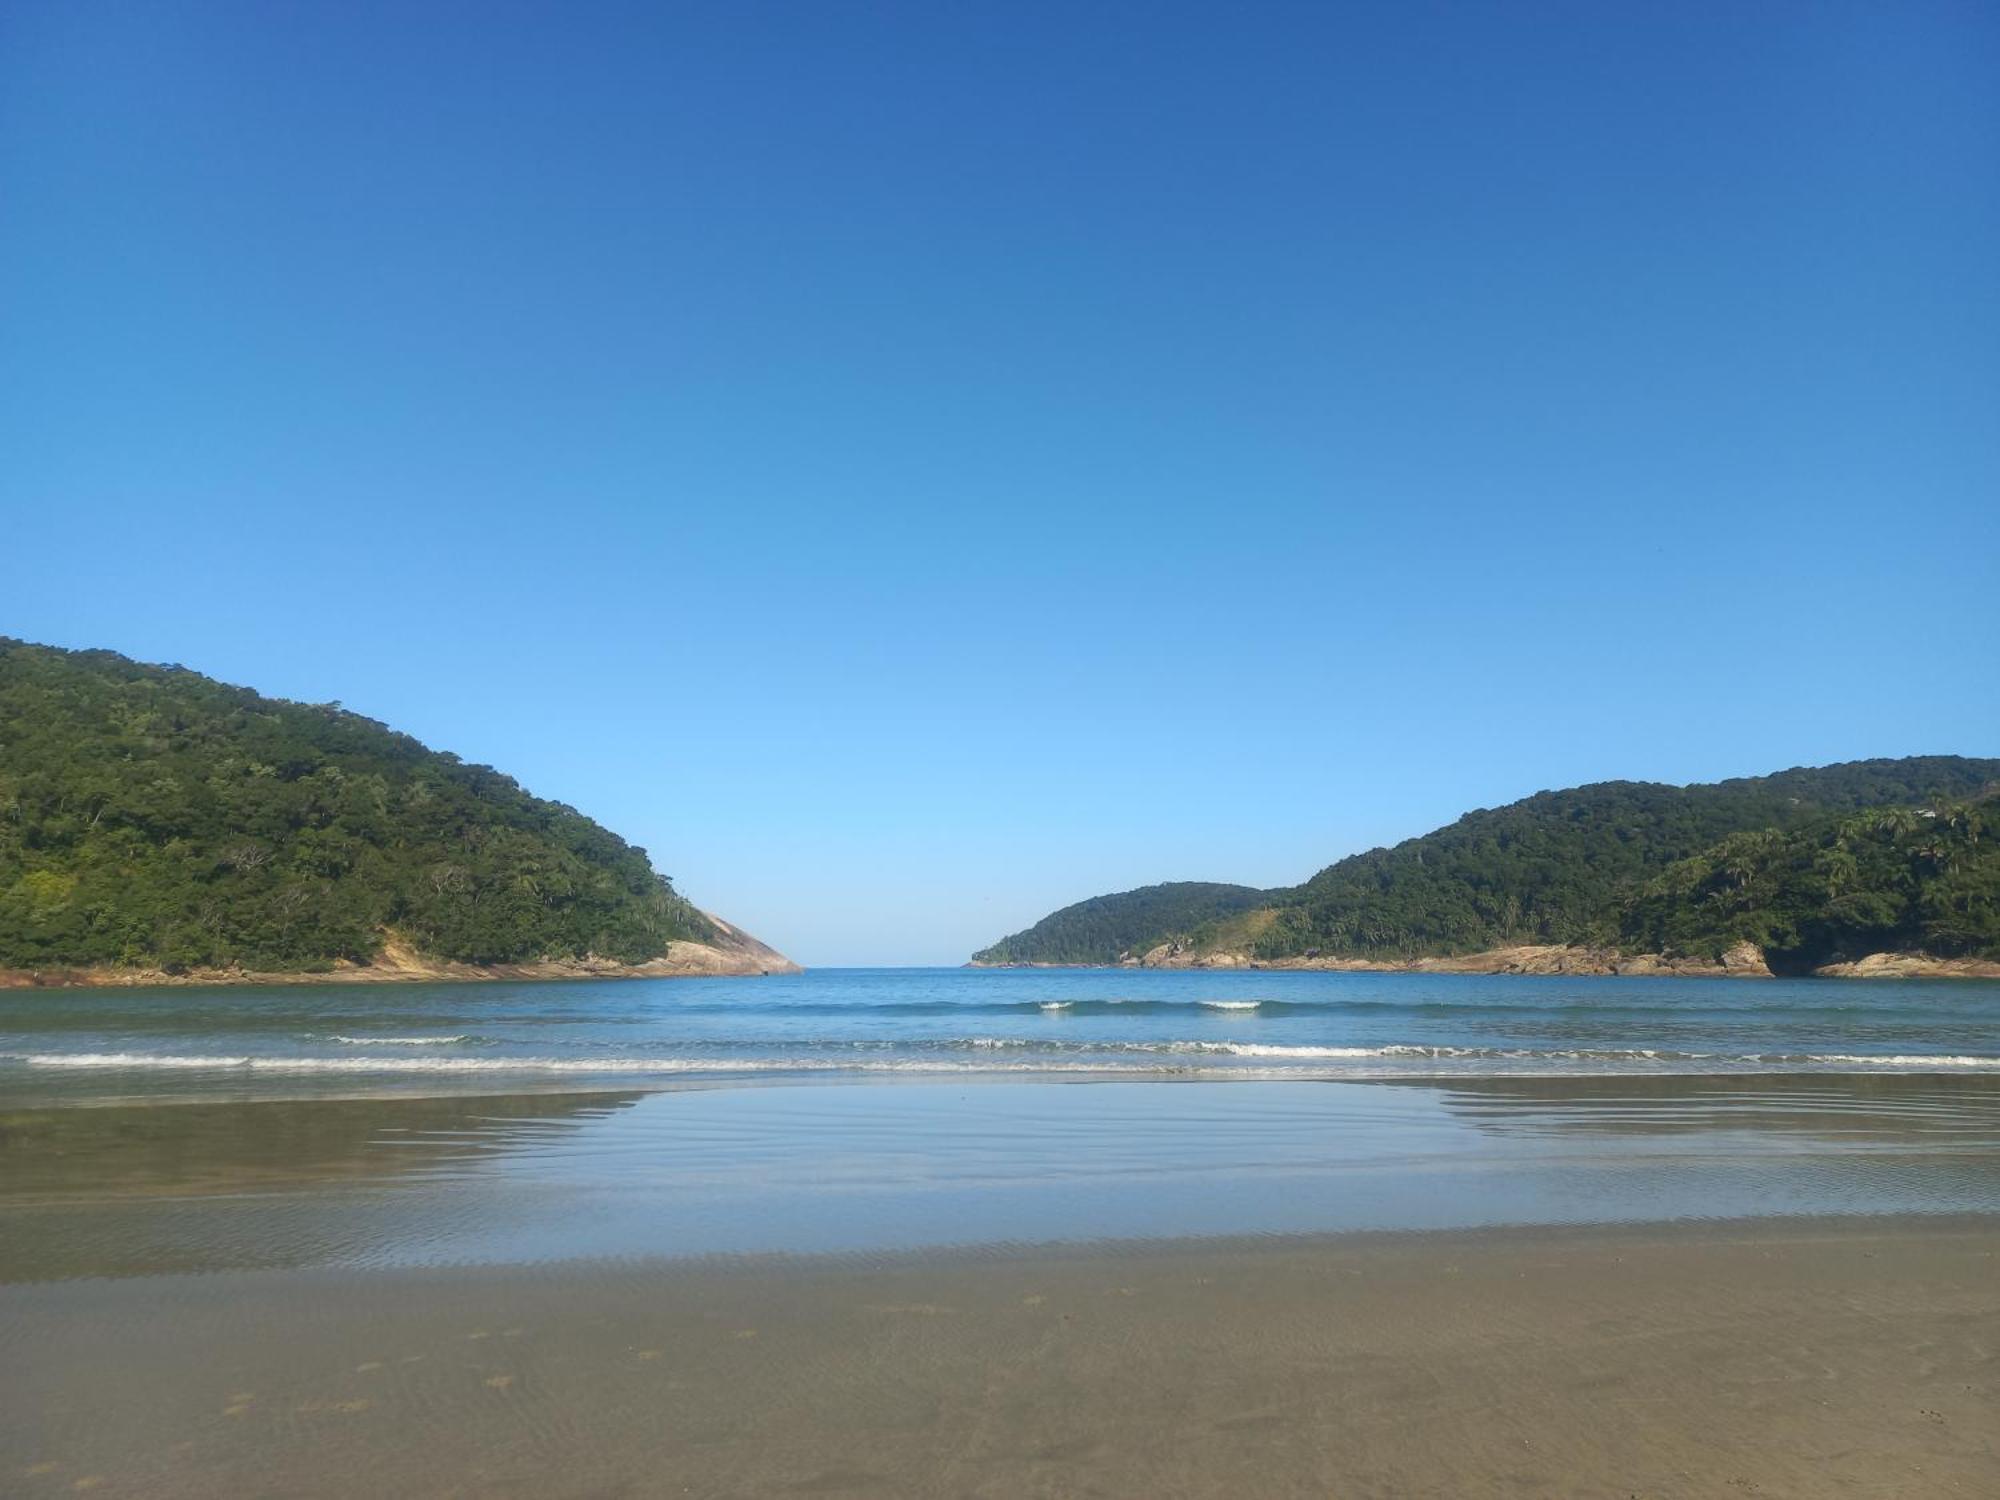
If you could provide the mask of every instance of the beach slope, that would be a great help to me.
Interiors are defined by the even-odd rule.
[[[84,1487],[157,1496],[533,1495],[1108,1496],[1966,1496],[2000,1494],[2000,1220],[1855,1219],[1212,1242],[896,1258],[252,1274],[0,1287],[10,1389],[0,1419],[10,1494],[69,1494]]]

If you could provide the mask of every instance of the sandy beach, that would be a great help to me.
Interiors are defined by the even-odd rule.
[[[412,988],[387,1002],[338,987],[196,992],[166,1010],[144,992],[71,992],[18,1005],[0,1088],[0,1494],[169,1497],[1168,1496],[1991,1497],[2000,1485],[2000,1060],[1990,1057],[1993,997],[1980,988],[1684,984],[1454,977],[961,974],[721,981]]]
[[[0,1289],[9,1391],[0,1419],[9,1493],[267,1496],[1206,1495],[1477,1496],[1973,1496],[2000,1493],[2000,1219],[1794,1221],[1237,1241],[890,1257],[277,1273],[22,1285]]]

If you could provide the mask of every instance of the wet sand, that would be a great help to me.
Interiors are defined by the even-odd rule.
[[[2000,1219],[1899,1217],[1148,1243],[901,1256],[249,1272],[0,1286],[5,1398],[0,1404],[0,1488],[11,1494],[656,1496],[808,1495],[1169,1496],[1992,1496],[2000,1486]]]
[[[1919,1077],[1664,1079],[1495,1079],[1416,1083],[1032,1083],[763,1086],[646,1092],[273,1100],[0,1109],[0,1283],[192,1273],[693,1259],[716,1256],[901,1254],[1006,1243],[1085,1243],[1763,1217],[1936,1216],[2000,1211],[2000,1079]]]
[[[2000,1081],[1986,1076],[1667,1076],[1326,1082],[928,1082],[434,1096],[130,1099],[0,1101],[0,1494],[183,1496],[1458,1496],[2000,1495]]]

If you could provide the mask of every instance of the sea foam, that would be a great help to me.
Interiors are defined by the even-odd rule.
[[[1013,1063],[937,1059],[850,1060],[785,1057],[754,1058],[618,1057],[595,1059],[536,1057],[327,1057],[146,1054],[128,1053],[6,1053],[0,1060],[47,1069],[211,1070],[256,1073],[366,1075],[405,1074],[562,1074],[595,1075],[788,1072],[978,1073],[983,1072],[1185,1072],[1186,1068],[1107,1063],[1044,1061]]]
[[[2000,1070],[2000,1055],[1962,1054],[1743,1053],[1637,1048],[1521,1048],[1403,1044],[1355,1046],[1239,1042],[1197,1039],[1121,1042],[1093,1042],[973,1037],[923,1041],[923,1055],[867,1058],[826,1053],[729,1056],[642,1055],[576,1056],[411,1055],[373,1051],[343,1055],[193,1054],[135,1052],[31,1052],[0,1054],[0,1063],[39,1069],[160,1070],[363,1076],[438,1074],[653,1075],[783,1073],[1186,1073],[1306,1075],[1318,1064],[1384,1064],[1406,1076],[1426,1063],[1445,1065],[1454,1075],[1484,1062],[1505,1071],[1620,1072],[1627,1069],[1741,1073],[1762,1070],[1840,1072]],[[1269,1070],[1245,1069],[1246,1062],[1278,1065]],[[952,1055],[998,1052],[1005,1058]],[[424,1046],[449,1039],[423,1038]]]

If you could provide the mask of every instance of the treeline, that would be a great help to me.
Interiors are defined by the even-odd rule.
[[[1022,962],[1058,949],[1067,962],[1108,962],[1176,938],[1195,948],[1238,947],[1264,960],[1318,956],[1390,958],[1461,954],[1517,944],[1579,944],[1696,955],[1746,939],[1772,949],[1780,962],[1824,962],[1826,954],[1904,946],[1949,955],[2000,952],[2000,929],[1990,919],[1996,886],[1991,844],[1982,840],[2000,762],[1949,756],[1851,763],[1687,787],[1615,781],[1536,795],[1498,809],[1476,811],[1431,834],[1338,861],[1298,887],[1272,891],[1233,913],[1217,913],[1143,892],[1080,903],[986,951]],[[1755,879],[1731,895],[1713,885],[1714,868],[1739,869],[1748,846],[1767,851]],[[1867,818],[1856,815],[1887,809],[1912,842],[1898,867]],[[1785,862],[1808,845],[1825,848],[1830,885],[1819,886]],[[1919,855],[1941,828],[1968,842],[1942,864]],[[1105,939],[1089,945],[1067,914],[1087,909]]]
[[[707,937],[714,929],[635,848],[570,807],[531,796],[508,776],[437,751],[340,707],[275,701],[177,667],[146,666],[109,652],[71,652],[0,638],[0,968],[108,965],[310,970],[371,958],[392,928],[432,957],[486,963],[593,954],[636,962],[662,953],[671,939]]]

